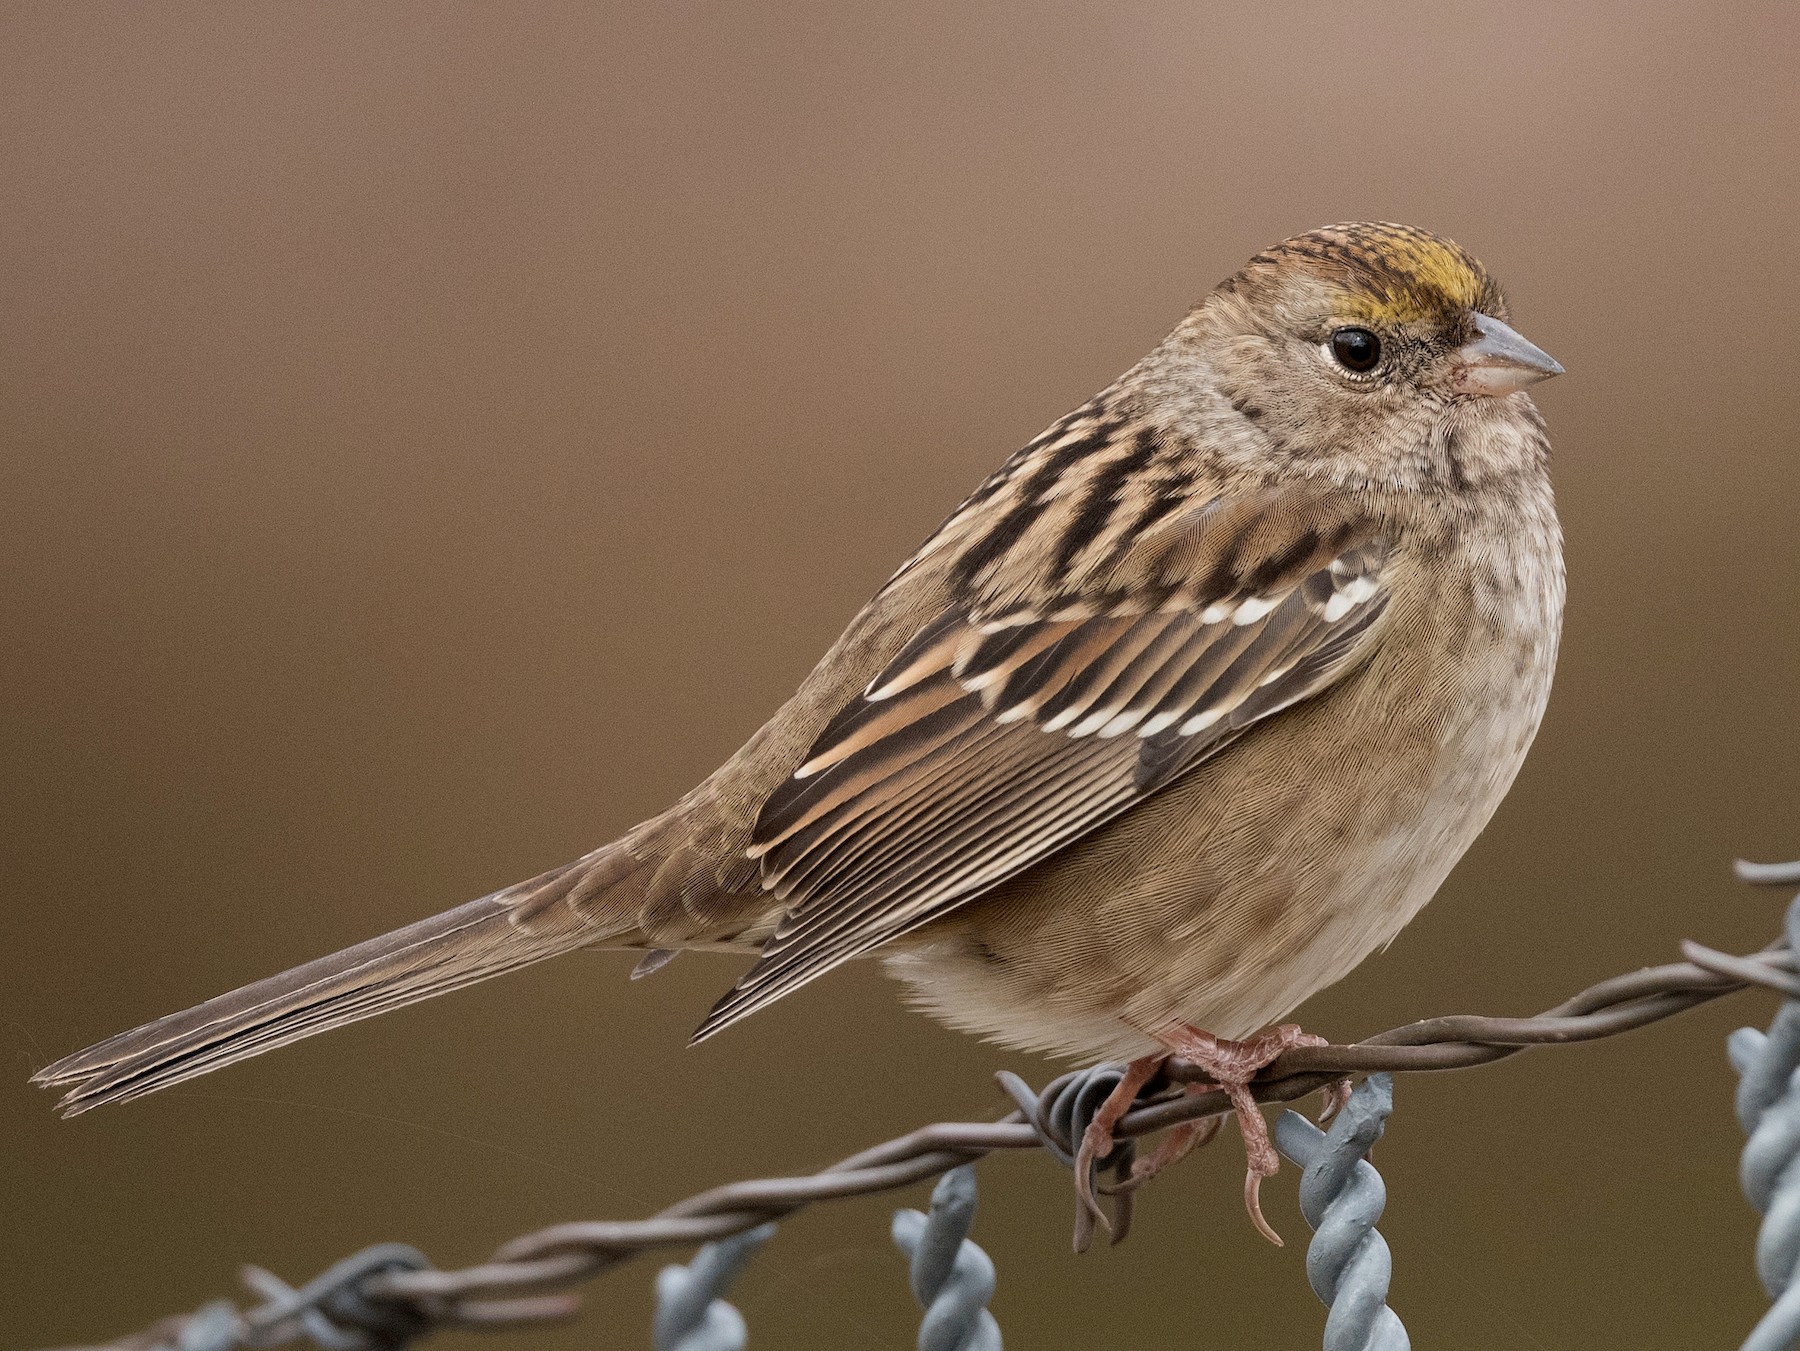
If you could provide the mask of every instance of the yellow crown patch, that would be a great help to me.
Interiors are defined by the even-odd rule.
[[[1280,268],[1296,264],[1326,274],[1342,295],[1334,309],[1341,317],[1372,322],[1404,323],[1453,311],[1476,310],[1498,316],[1504,305],[1497,287],[1480,263],[1454,242],[1418,228],[1392,223],[1344,223],[1311,231],[1274,247],[1252,261]]]

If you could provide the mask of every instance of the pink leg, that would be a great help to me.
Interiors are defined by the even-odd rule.
[[[1303,1032],[1297,1025],[1283,1024],[1257,1033],[1241,1042],[1225,1041],[1197,1028],[1183,1025],[1157,1032],[1157,1038],[1181,1059],[1205,1071],[1230,1100],[1243,1136],[1247,1158],[1245,1206],[1254,1224],[1266,1238],[1280,1247],[1282,1241],[1260,1212],[1260,1181],[1278,1171],[1279,1159],[1266,1122],[1248,1087],[1256,1073],[1292,1047],[1326,1045],[1325,1039]]]
[[[1210,1142],[1217,1135],[1222,1120],[1219,1116],[1200,1119],[1173,1127],[1153,1155],[1135,1160],[1129,1177],[1101,1190],[1107,1195],[1117,1195],[1134,1191],[1166,1169],[1184,1158],[1193,1150]],[[1185,1090],[1188,1095],[1207,1089],[1207,1085],[1186,1085]]]

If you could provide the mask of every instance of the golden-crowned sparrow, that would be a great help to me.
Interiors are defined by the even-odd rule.
[[[1389,941],[1435,891],[1507,791],[1541,719],[1557,647],[1565,587],[1543,421],[1521,389],[1562,369],[1509,327],[1500,290],[1461,247],[1419,229],[1343,223],[1273,246],[1215,289],[1140,363],[1012,456],[895,572],[784,706],[731,760],[667,811],[574,862],[408,927],[116,1036],[43,1069],[35,1081],[66,1086],[65,1112],[130,1099],[293,1040],[580,947],[644,949],[643,975],[683,948],[758,954],[695,1034],[705,1038],[851,958],[879,952],[926,1010],[1009,1045],[1079,1057],[1134,1057],[1132,1092],[1171,1051],[1207,1066],[1238,1101],[1256,1180],[1275,1160],[1243,1083],[1296,1035],[1283,1028],[1243,1042]],[[1122,1093],[1088,1143],[1092,1154],[1131,1095]]]

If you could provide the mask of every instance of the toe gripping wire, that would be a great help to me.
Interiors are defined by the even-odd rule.
[[[1107,1062],[1057,1076],[1039,1094],[1013,1072],[999,1071],[995,1077],[1016,1104],[1047,1150],[1066,1167],[1074,1169],[1078,1148],[1089,1123],[1127,1073],[1124,1063]],[[1095,1192],[1112,1195],[1111,1242],[1117,1245],[1129,1234],[1132,1216],[1132,1191],[1098,1187],[1098,1175],[1110,1171],[1120,1182],[1130,1177],[1137,1152],[1131,1139],[1119,1139],[1110,1153],[1095,1162],[1090,1184]],[[1085,1252],[1091,1244],[1095,1221],[1092,1211],[1076,1196],[1073,1244],[1076,1252]],[[1168,1086],[1159,1077],[1147,1083],[1137,1099],[1140,1104],[1159,1096]]]
[[[1309,1284],[1329,1309],[1324,1334],[1324,1351],[1408,1351],[1410,1340],[1398,1317],[1386,1304],[1392,1265],[1387,1242],[1374,1227],[1386,1204],[1385,1184],[1366,1156],[1381,1135],[1393,1107],[1392,1074],[1375,1073],[1355,1088],[1324,1132],[1296,1112],[1283,1112],[1273,1135],[1280,1152],[1303,1169],[1299,1195],[1303,1217],[1316,1231],[1305,1259]],[[1124,1075],[1124,1065],[1104,1064],[1060,1076],[1036,1094],[1019,1078],[1003,1071],[998,1077],[1050,1151],[1069,1168],[1088,1122]],[[1133,1160],[1132,1141],[1124,1140],[1095,1169],[1129,1176]],[[1117,1242],[1129,1227],[1131,1191],[1115,1191],[1114,1238]],[[1090,1211],[1076,1205],[1076,1247],[1082,1250],[1093,1232]],[[1160,1099],[1169,1086],[1156,1080],[1145,1086],[1140,1102]]]
[[[1325,1131],[1297,1113],[1284,1110],[1276,1124],[1275,1143],[1282,1154],[1303,1168],[1298,1195],[1303,1218],[1316,1231],[1307,1251],[1306,1264],[1308,1283],[1329,1309],[1323,1339],[1324,1351],[1408,1351],[1410,1340],[1399,1318],[1386,1303],[1393,1265],[1387,1242],[1374,1227],[1386,1204],[1385,1184],[1366,1156],[1382,1134],[1393,1106],[1391,1073],[1377,1073],[1358,1085]]]
[[[1800,988],[1774,971],[1763,983],[1787,995],[1766,1033],[1750,1027],[1739,1028],[1727,1038],[1727,1053],[1740,1078],[1736,1094],[1736,1115],[1748,1138],[1740,1160],[1740,1183],[1749,1202],[1763,1217],[1755,1248],[1756,1271],[1773,1304],[1743,1344],[1743,1351],[1787,1351],[1800,1342],[1800,1229]],[[1747,881],[1770,885],[1800,884],[1800,863],[1780,865],[1739,865],[1738,872]],[[1784,927],[1790,949],[1800,952],[1800,895],[1787,910]]]

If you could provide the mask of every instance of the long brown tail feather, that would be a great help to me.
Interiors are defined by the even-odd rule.
[[[69,1087],[58,1107],[68,1117],[108,1103],[127,1101],[296,1040],[465,986],[609,936],[565,910],[559,916],[536,906],[529,924],[520,924],[519,901],[537,899],[546,885],[567,884],[571,868],[504,890],[117,1035],[47,1066],[32,1077],[34,1084]]]

